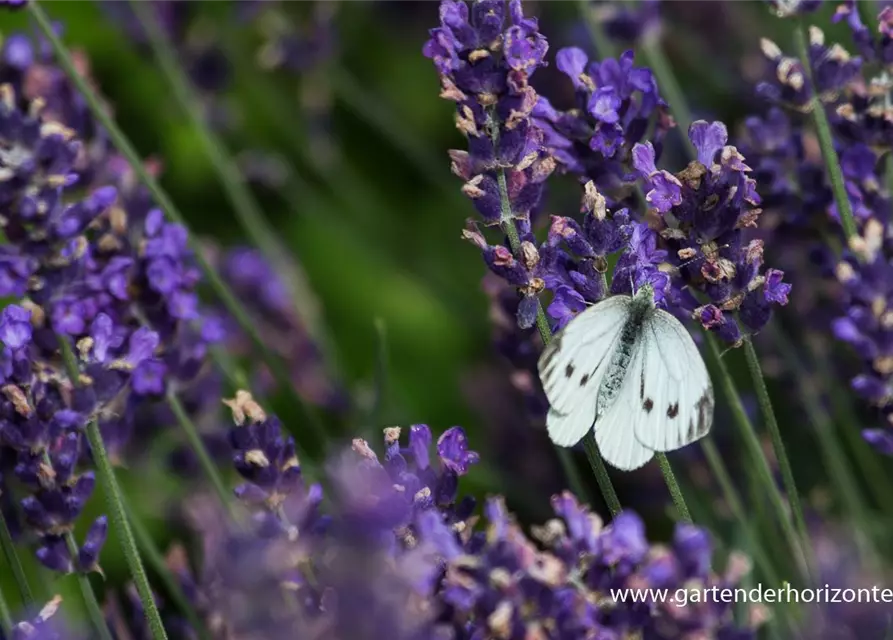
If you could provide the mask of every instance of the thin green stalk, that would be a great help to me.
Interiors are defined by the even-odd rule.
[[[662,95],[666,99],[675,120],[681,136],[690,156],[696,156],[695,149],[688,136],[689,128],[693,120],[691,112],[681,87],[667,60],[660,43],[654,36],[643,40],[641,47],[646,63],[652,70]]]
[[[596,444],[591,429],[583,439],[585,451],[606,503],[613,516],[619,513],[621,509],[616,493]],[[517,255],[520,250],[520,237],[516,227],[509,197],[506,178],[504,170],[500,169],[497,174],[497,178],[500,195],[501,211],[501,227],[508,239],[512,253]],[[566,448],[556,447],[558,457],[572,490],[580,497],[586,496],[585,488],[573,464],[572,456]],[[541,303],[537,300],[537,308],[536,325],[545,346],[552,340],[553,335]]]
[[[210,636],[205,624],[200,618],[186,596],[178,580],[176,580],[149,532],[146,529],[129,504],[125,503],[125,511],[140,549],[148,564],[155,572],[165,587],[171,599],[188,620],[193,630],[197,632],[202,640],[208,640]]]
[[[700,441],[700,445],[713,475],[719,483],[720,488],[733,516],[740,525],[742,534],[747,543],[749,552],[758,568],[762,571],[762,577],[765,584],[776,585],[782,584],[773,564],[766,554],[753,525],[753,519],[747,515],[742,501],[715,445],[711,436],[707,436]],[[783,619],[785,624],[792,633],[796,633],[796,626],[794,620],[796,613],[788,606],[778,606],[783,613]]]
[[[797,488],[790,463],[764,379],[758,357],[750,337],[744,339],[744,351],[748,367],[766,425],[769,431],[774,451],[778,461],[783,483],[799,534],[807,557],[811,557],[811,543]]]
[[[868,510],[848,462],[843,455],[840,447],[833,434],[834,426],[821,408],[822,402],[817,389],[809,383],[810,375],[791,341],[778,327],[770,328],[769,335],[782,358],[792,369],[793,378],[795,379],[802,406],[811,425],[818,438],[827,469],[834,485],[840,490],[843,501],[842,507],[849,512],[853,521],[861,524],[855,528],[858,533],[862,534],[870,530],[868,526],[869,519]]]
[[[578,0],[577,4],[580,13],[586,25],[590,36],[590,40],[595,50],[597,57],[602,60],[609,58],[616,57],[616,52],[611,42],[606,35],[593,11],[594,6],[590,0]]]
[[[325,74],[326,80],[339,98],[358,115],[382,133],[419,171],[432,186],[442,190],[447,197],[459,201],[459,192],[446,181],[441,166],[428,151],[423,140],[408,130],[394,106],[385,104],[380,98],[370,93],[359,80],[337,65],[330,65]]]
[[[656,456],[667,486],[670,492],[672,499],[677,511],[677,517],[684,522],[691,524],[692,519],[680,487],[673,472],[666,454],[661,452],[657,452]]]
[[[218,176],[220,184],[231,203],[243,230],[271,263],[290,289],[293,303],[302,321],[318,342],[322,328],[321,312],[310,292],[307,276],[282,245],[276,233],[266,219],[258,203],[249,190],[242,175],[223,142],[209,126],[198,94],[184,71],[168,39],[159,27],[158,21],[147,3],[131,0],[130,5],[146,33],[150,45],[163,73],[171,86],[174,97],[188,116],[203,148]]]
[[[749,550],[760,569],[766,582],[774,585],[780,583],[773,565],[766,556],[751,525],[751,519],[747,516],[741,499],[733,483],[711,436],[707,436],[700,441],[700,445],[704,453],[712,473],[719,484],[726,502],[735,518],[741,526],[749,545]]]
[[[318,434],[325,434],[317,413],[309,408],[295,389],[287,369],[279,356],[275,354],[260,336],[253,320],[228,286],[209,263],[188,226],[184,217],[168,195],[161,187],[158,182],[147,170],[136,150],[101,103],[100,99],[77,70],[68,50],[53,30],[49,18],[36,0],[26,5],[42,34],[46,38],[65,73],[84,98],[92,114],[106,131],[117,149],[130,164],[140,181],[147,189],[154,200],[162,209],[170,220],[187,229],[190,245],[193,250],[197,264],[210,285],[223,304],[252,342],[259,355],[269,368],[280,388],[291,394],[293,405],[304,413],[304,420]]]
[[[214,461],[201,438],[194,423],[189,416],[178,396],[173,389],[169,389],[166,395],[167,401],[175,416],[191,447],[196,455],[205,474],[210,481],[223,507],[231,514],[232,502],[232,494],[227,488]]]
[[[784,506],[784,502],[762,450],[754,428],[749,419],[741,401],[734,382],[722,357],[714,335],[705,331],[708,353],[719,374],[720,386],[729,403],[733,418],[744,444],[777,516],[787,541],[805,578],[809,581],[812,567],[803,548],[802,543],[791,520],[791,515]]]
[[[2,546],[3,552],[12,573],[24,606],[29,609],[34,603],[34,599],[26,576],[18,556],[17,550],[2,512],[0,509],[0,546]]]
[[[607,468],[599,451],[594,436],[591,431],[584,437],[583,442],[584,450],[588,461],[599,486],[604,499],[612,516],[616,516],[623,509],[609,476]],[[560,449],[559,454],[564,453]]]
[[[893,514],[893,493],[887,490],[889,483],[889,476],[876,453],[872,450],[858,432],[860,421],[854,410],[850,396],[840,389],[839,385],[835,383],[835,374],[826,357],[808,340],[807,346],[823,383],[825,392],[829,395],[832,411],[851,453],[856,459],[856,466],[862,473],[877,505],[888,514]]]
[[[159,611],[154,600],[151,588],[124,509],[124,499],[113,470],[96,419],[91,419],[87,425],[86,431],[99,477],[107,497],[107,504],[112,525],[118,536],[128,567],[141,601],[148,624],[151,637],[155,640],[165,640],[167,637]]]
[[[87,573],[80,571],[75,568],[76,576],[88,615],[94,628],[102,640],[113,640],[112,636],[95,593],[91,584]],[[74,538],[73,533],[69,531],[65,534],[64,539],[71,558],[76,561],[79,552],[77,543]]]
[[[104,444],[97,419],[92,418],[87,421],[86,431],[97,473],[105,493],[112,527],[115,531],[121,545],[132,578],[140,598],[153,640],[166,640],[167,636],[158,610],[138,551],[125,513],[123,496],[115,475]],[[72,385],[80,387],[80,376],[76,358],[67,339],[59,335],[58,340],[65,368]],[[68,545],[73,557],[77,557],[77,544],[69,533]],[[89,585],[86,575],[79,573],[79,577]],[[92,606],[85,594],[89,610]]]
[[[2,589],[0,589],[0,629],[5,637],[10,637],[13,626],[13,621],[10,609],[5,599]]]
[[[802,20],[795,22],[794,37],[797,53],[813,89],[812,108],[819,143],[834,197],[841,223],[845,236],[849,240],[858,235],[857,228],[850,200],[847,194],[843,175],[838,155],[835,149],[831,129],[824,106],[815,88],[812,69],[810,64],[808,38],[805,24]]]

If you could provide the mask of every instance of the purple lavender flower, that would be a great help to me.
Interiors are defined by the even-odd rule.
[[[279,353],[289,365],[295,387],[307,401],[335,410],[343,410],[348,401],[345,392],[327,369],[323,354],[296,313],[286,284],[257,250],[244,247],[235,247],[225,252],[209,251],[211,261],[250,314],[270,347]],[[237,356],[250,356],[253,348],[251,342],[234,320],[222,311],[215,311],[218,315],[220,334],[216,337],[225,344],[227,351]],[[260,369],[256,387],[265,388],[272,382],[272,377],[266,370]],[[202,329],[215,328],[206,321]],[[209,310],[204,315],[213,317]]]
[[[539,32],[536,18],[524,18],[520,0],[485,0],[469,5],[462,1],[442,0],[440,7],[440,27],[430,30],[430,39],[423,48],[424,55],[432,59],[439,73],[443,90],[441,96],[457,104],[457,128],[468,137],[469,151],[451,150],[453,172],[464,180],[463,192],[472,200],[487,225],[508,224],[514,218],[526,220],[541,198],[543,183],[555,168],[555,161],[543,148],[543,133],[530,117],[539,97],[528,81],[538,67],[544,66],[548,43]],[[503,211],[503,194],[512,212]]]
[[[724,577],[711,572],[711,544],[705,532],[686,524],[678,527],[672,549],[648,544],[641,520],[631,512],[623,512],[606,528],[598,517],[579,504],[573,496],[566,493],[553,497],[553,509],[558,517],[532,531],[545,550],[538,548],[511,519],[501,498],[491,499],[486,506],[487,525],[486,542],[470,557],[461,557],[447,565],[442,597],[455,608],[457,620],[495,636],[537,637],[548,629],[564,638],[587,638],[595,630],[607,637],[641,636],[660,638],[680,637],[686,634],[701,634],[707,637],[724,637],[726,633],[755,638],[753,629],[734,627],[729,607],[708,603],[681,610],[673,604],[660,602],[623,603],[615,599],[610,607],[598,606],[599,595],[626,588],[666,588],[672,591],[686,584],[727,586],[736,584],[743,575],[745,563],[735,558]]]
[[[29,620],[20,622],[14,625],[11,632],[10,640],[73,640],[78,637],[67,630],[56,615],[62,601],[61,596],[56,596],[42,608],[38,614]]]
[[[768,79],[756,86],[757,93],[769,101],[801,111],[807,111],[811,108],[809,103],[816,91],[821,102],[834,101],[838,92],[842,90],[860,73],[862,61],[859,57],[854,58],[839,45],[826,46],[824,32],[814,26],[809,29],[809,60],[812,70],[815,87],[811,86],[801,61],[796,58],[785,56],[779,47],[773,42],[767,39],[762,39],[761,46],[764,55],[768,61],[769,70],[767,74]]]
[[[666,104],[660,96],[650,69],[633,66],[633,51],[627,51],[618,58],[590,62],[582,49],[571,47],[560,50],[556,56],[556,65],[571,81],[575,89],[577,105],[575,109],[561,112],[553,108],[546,98],[540,97],[534,110],[535,122],[545,133],[545,145],[565,169],[595,183],[600,190],[612,193],[633,180],[630,170],[632,147],[647,137],[659,154],[665,134],[673,125]]]
[[[726,128],[722,123],[697,121],[690,127],[689,136],[697,151],[698,159],[676,175],[656,168],[653,148],[648,144],[636,146],[633,151],[635,167],[645,181],[646,199],[659,216],[658,232],[668,248],[672,263],[678,266],[687,290],[671,296],[671,303],[731,344],[739,344],[742,334],[738,319],[749,333],[759,331],[768,322],[773,304],[786,304],[789,285],[782,282],[783,273],[777,270],[763,271],[763,242],[758,239],[747,240],[746,229],[756,226],[761,200],[749,167],[735,147],[728,145]],[[642,245],[642,250],[656,262],[651,245]],[[698,301],[690,291],[698,290],[707,300]]]
[[[811,57],[822,102],[833,130],[834,141],[859,235],[848,241],[843,257],[831,256],[826,237],[843,233],[814,135],[796,109],[812,94],[793,70],[795,63],[785,58],[773,43],[764,43],[763,50],[776,66],[777,78],[764,87],[763,93],[775,101],[784,94],[779,103],[796,111],[789,116],[774,108],[764,118],[752,117],[747,122],[746,150],[753,162],[764,205],[773,219],[773,241],[779,246],[806,246],[805,252],[779,251],[784,268],[820,270],[828,277],[819,287],[807,287],[794,303],[802,317],[824,334],[830,327],[834,337],[850,345],[863,361],[863,370],[850,383],[857,394],[880,409],[888,428],[863,430],[864,437],[882,452],[893,453],[893,438],[889,429],[893,422],[890,383],[893,370],[887,363],[893,354],[888,347],[887,330],[891,248],[887,230],[893,208],[879,172],[882,150],[889,148],[892,139],[887,108],[879,98],[889,84],[885,71],[875,74],[874,65],[861,65],[861,58],[851,58],[840,45],[826,46],[820,30],[811,30]],[[874,37],[861,21],[853,3],[846,2],[838,8],[836,19],[845,19],[853,33],[854,42],[867,62],[883,62],[889,58],[890,36],[887,24],[893,17],[889,10],[881,10],[879,33]],[[789,293],[775,271],[766,272],[766,301],[784,301]],[[791,100],[794,89],[800,97]]]
[[[657,38],[660,30],[660,0],[643,0],[633,5],[622,5],[612,2],[605,2],[594,4],[593,9],[594,17],[602,23],[606,35],[619,42],[628,43],[635,43],[645,39]]]

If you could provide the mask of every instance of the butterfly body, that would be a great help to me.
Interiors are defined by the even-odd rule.
[[[691,336],[677,319],[655,305],[653,288],[646,284],[633,297],[619,295],[605,299],[574,318],[545,349],[539,361],[539,371],[550,406],[547,425],[551,440],[562,446],[573,446],[592,428],[602,455],[613,466],[626,470],[638,468],[650,460],[654,453],[677,449],[705,435],[711,427],[714,401],[709,375]]]

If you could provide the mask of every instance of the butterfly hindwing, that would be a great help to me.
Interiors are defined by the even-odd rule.
[[[627,296],[613,296],[602,301],[586,310],[577,317],[546,346],[539,360],[538,367],[544,390],[551,406],[547,419],[548,432],[553,442],[562,446],[571,446],[577,443],[592,426],[595,415],[595,401],[597,392],[609,364],[628,313],[631,298]]]
[[[640,340],[641,362],[629,369],[628,376],[635,378],[635,384],[623,391],[626,396],[634,394],[634,398],[626,398],[627,403],[636,406],[630,417],[636,440],[644,446],[655,451],[666,452],[680,448],[706,435],[712,425],[714,402],[712,386],[708,372],[699,351],[690,334],[678,320],[666,311],[657,309],[646,324]]]
[[[653,457],[654,451],[640,442],[633,434],[630,426],[637,404],[633,398],[638,398],[638,379],[637,372],[641,369],[644,358],[643,344],[640,338],[634,345],[631,359],[618,394],[609,405],[603,408],[598,408],[594,431],[599,450],[605,461],[615,468],[628,471],[641,467]]]

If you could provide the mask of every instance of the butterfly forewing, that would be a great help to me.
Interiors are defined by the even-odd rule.
[[[627,296],[613,296],[589,308],[577,317],[547,345],[538,363],[541,380],[551,408],[547,417],[548,432],[554,442],[562,446],[571,446],[577,443],[593,425],[597,392],[616,346],[627,315],[631,299]]]
[[[655,310],[640,339],[643,362],[635,368],[630,368],[629,375],[637,376],[635,391],[624,389],[625,394],[636,396],[627,400],[639,406],[631,416],[635,437],[642,445],[656,451],[666,452],[680,448],[704,436],[712,425],[714,402],[712,386],[706,367],[696,345],[686,329],[675,317],[663,310]]]

